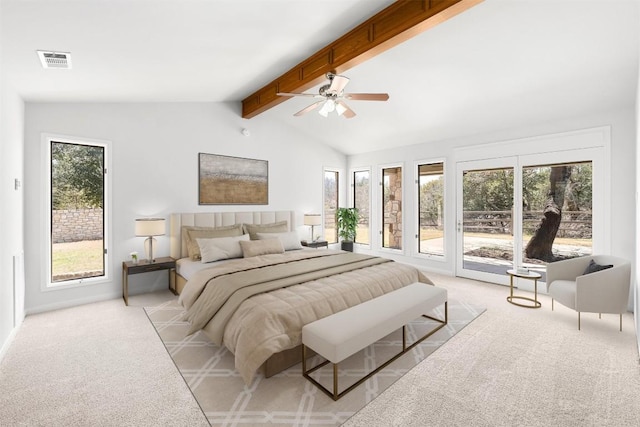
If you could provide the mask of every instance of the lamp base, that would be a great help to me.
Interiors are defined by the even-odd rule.
[[[157,240],[153,237],[149,236],[144,242],[144,245],[145,255],[149,263],[151,263],[155,262],[155,260],[153,252],[153,248],[154,244],[157,244]]]

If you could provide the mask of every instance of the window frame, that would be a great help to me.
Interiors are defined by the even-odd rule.
[[[350,206],[355,207],[356,198],[355,195],[356,188],[355,185],[355,174],[359,172],[368,172],[369,174],[368,203],[369,219],[369,243],[364,243],[355,241],[354,243],[358,245],[362,248],[371,248],[374,234],[373,231],[374,229],[372,219],[373,208],[372,199],[372,183],[374,179],[371,167],[358,167],[350,170],[350,181],[351,195]],[[356,235],[356,241],[357,239],[357,233]]]
[[[323,238],[327,240],[328,244],[336,244],[340,242],[338,234],[337,219],[335,225],[335,241],[331,241],[326,238],[326,231],[325,227],[326,223],[325,198],[326,190],[325,181],[326,183],[325,177],[327,172],[336,173],[336,212],[340,205],[340,171],[338,168],[328,167],[324,167],[322,173],[322,234]]]
[[[42,170],[44,174],[42,181],[43,189],[43,209],[44,217],[42,221],[42,227],[41,235],[45,244],[41,249],[43,258],[42,269],[43,279],[41,285],[41,291],[52,291],[112,282],[112,264],[111,255],[112,249],[111,224],[112,216],[111,207],[112,203],[111,160],[111,141],[68,136],[51,134],[42,134]],[[51,274],[52,268],[52,211],[51,152],[51,146],[53,142],[60,143],[103,147],[105,172],[104,176],[103,205],[103,219],[104,275],[95,277],[74,279],[53,283]]]
[[[391,163],[378,166],[379,192],[376,198],[380,208],[378,212],[378,219],[379,223],[378,232],[378,249],[383,252],[387,252],[395,254],[405,254],[406,248],[406,211],[405,207],[406,195],[406,190],[405,167],[404,162],[399,162],[395,163]],[[384,219],[384,169],[393,169],[395,168],[401,168],[402,190],[401,218],[402,222],[402,234],[401,247],[400,249],[383,246],[384,242],[384,237],[383,233],[385,224]]]

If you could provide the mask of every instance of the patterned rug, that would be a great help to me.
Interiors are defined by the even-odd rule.
[[[246,386],[234,366],[234,356],[224,347],[216,346],[201,332],[185,337],[189,325],[182,320],[184,311],[175,298],[158,306],[144,308],[169,353],[212,426],[257,426],[261,425],[294,426],[338,426],[375,398],[393,383],[481,314],[485,309],[475,305],[449,300],[449,321],[447,325],[336,402],[327,396],[301,376],[301,363],[268,379],[259,373],[250,386]],[[402,335],[400,329],[342,362],[339,369],[340,391],[344,389],[398,352],[402,345]],[[426,319],[413,322],[407,327],[407,340],[408,344],[437,326],[436,322]],[[332,384],[332,371],[331,364],[313,373],[314,378],[331,390]],[[443,307],[431,312],[432,317],[443,318]],[[311,366],[315,366],[319,359],[311,361]]]

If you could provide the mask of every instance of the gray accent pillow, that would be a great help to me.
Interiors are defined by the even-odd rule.
[[[598,264],[592,259],[589,264],[585,270],[583,274],[584,275],[596,272],[607,269],[613,267],[613,265],[602,265]]]

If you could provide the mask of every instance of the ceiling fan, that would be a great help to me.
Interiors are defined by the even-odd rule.
[[[304,93],[276,93],[280,96],[298,96],[320,98],[320,100],[308,106],[294,114],[294,116],[301,116],[321,106],[319,114],[327,118],[329,113],[334,111],[340,116],[347,118],[353,118],[356,114],[345,102],[345,100],[387,101],[390,96],[386,93],[344,93],[344,89],[349,81],[349,78],[329,72],[325,76],[330,82],[320,87],[318,94]]]

